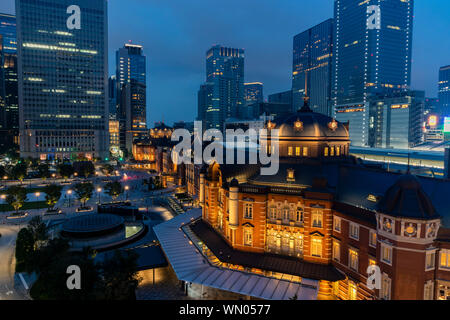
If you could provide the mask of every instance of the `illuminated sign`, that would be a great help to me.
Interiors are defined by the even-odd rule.
[[[444,120],[444,133],[450,133],[450,117],[445,117]]]
[[[431,115],[428,119],[428,125],[432,127],[435,127],[437,124],[437,116],[433,115]]]

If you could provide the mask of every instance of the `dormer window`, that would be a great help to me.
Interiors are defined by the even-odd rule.
[[[291,182],[295,182],[295,173],[294,169],[288,169],[287,172],[287,181]]]

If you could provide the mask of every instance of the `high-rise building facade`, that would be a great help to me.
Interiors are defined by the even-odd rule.
[[[295,36],[293,42],[293,79],[292,83],[293,101],[293,105],[295,109],[300,109],[303,105],[303,98],[305,94],[305,85],[307,85],[308,96],[310,97],[310,107],[316,112],[328,115],[331,115],[331,89],[332,67],[333,33],[333,19],[329,19]]]
[[[121,124],[121,133],[122,137],[121,141],[125,143],[121,147],[131,152],[134,139],[138,138],[147,131],[146,116],[146,107],[147,101],[146,92],[147,88],[146,83],[146,57],[143,52],[143,46],[127,43],[123,47],[116,51],[116,79],[118,91],[130,91],[118,94],[121,96],[118,111],[118,117]]]
[[[279,93],[270,94],[268,97],[268,102],[271,103],[278,103],[287,104],[290,106],[290,110],[293,111],[294,111],[293,106],[293,94],[292,90],[287,90],[289,91],[277,92]]]
[[[1,129],[4,133],[0,139],[0,144],[5,145],[10,145],[14,142],[17,143],[19,124],[18,96],[17,53],[16,18],[12,15],[0,13],[0,44],[1,50],[0,59],[0,91],[3,91],[0,95],[1,102],[1,118],[0,123]]]
[[[109,157],[108,108],[107,0],[46,0],[42,1],[16,0],[19,69],[18,76],[19,81],[20,129],[20,149],[22,157],[38,157],[42,159],[84,157],[89,159],[94,157],[105,158]]]
[[[440,68],[439,73],[439,79],[438,96],[441,112],[442,114],[446,116],[450,116],[450,65],[446,66],[444,66]]]
[[[259,102],[263,102],[264,101],[263,88],[263,83],[259,82],[254,82],[250,83],[245,83],[244,86],[244,90],[245,104],[247,105]]]
[[[368,145],[368,109],[367,102],[369,95],[376,92],[407,91],[410,85],[413,14],[414,0],[391,0],[387,1],[373,0],[362,1],[348,0],[335,0],[334,13],[334,36],[332,92],[334,114],[339,121],[350,121],[350,135],[353,145]]]
[[[212,96],[208,103],[203,106],[198,106],[206,109],[202,110],[204,125],[204,129],[213,128],[222,129],[225,119],[230,118],[235,118],[238,114],[238,110],[243,107],[245,103],[244,94],[244,49],[229,48],[216,45],[207,51],[206,58],[206,83],[212,87]]]
[[[408,91],[392,94],[374,94],[368,98],[369,112],[369,147],[386,148],[406,149],[419,145],[424,141],[423,126],[424,123],[425,95],[424,91]]]

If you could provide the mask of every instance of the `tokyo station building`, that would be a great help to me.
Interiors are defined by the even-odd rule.
[[[259,165],[228,165],[214,162],[201,168],[198,188],[198,198],[202,208],[201,217],[188,223],[190,230],[199,242],[208,248],[210,255],[222,268],[228,268],[273,279],[289,279],[289,283],[307,283],[304,279],[313,280],[317,287],[317,299],[342,299],[346,300],[385,299],[450,300],[450,200],[450,181],[390,172],[379,167],[366,165],[349,154],[350,139],[347,126],[327,116],[312,112],[307,105],[291,115],[268,121],[269,134],[260,141],[260,145],[271,150],[270,130],[279,128],[279,169],[276,175],[261,175]],[[379,289],[369,289],[367,270],[370,264],[379,267]],[[297,296],[290,297],[283,293],[284,299],[301,298]],[[188,190],[197,189],[188,185]]]

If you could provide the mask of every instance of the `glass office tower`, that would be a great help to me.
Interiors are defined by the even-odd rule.
[[[334,115],[340,121],[350,121],[350,136],[353,145],[368,145],[368,115],[367,104],[368,98],[372,93],[403,91],[408,90],[410,85],[413,14],[413,0],[391,0],[387,1],[375,0],[356,1],[352,0],[335,0],[334,53],[332,89]]]
[[[440,110],[441,114],[447,117],[450,117],[450,64],[449,66],[445,66],[440,68],[439,73],[439,80],[438,95]]]
[[[207,102],[205,99],[198,99],[204,102],[203,106],[199,106],[199,108],[206,108],[199,113],[199,119],[202,114],[204,125],[204,129],[215,128],[222,130],[224,122],[228,118],[236,118],[238,114],[238,110],[243,107],[245,103],[244,96],[244,49],[229,48],[216,45],[207,51],[206,58],[206,82],[209,86],[202,86],[199,92],[199,97],[204,95],[206,89],[212,89],[212,95]]]
[[[1,125],[2,129],[8,130],[8,132],[13,134],[9,137],[18,136],[19,121],[18,104],[18,96],[17,55],[16,24],[16,17],[12,15],[0,13],[0,31],[2,54],[0,69],[0,87],[3,92],[2,99],[3,104]]]
[[[146,83],[146,57],[143,53],[143,46],[137,45],[131,43],[127,43],[123,47],[116,51],[116,78],[118,91],[129,91],[118,94],[123,97],[119,103],[118,118],[120,123],[121,139],[121,148],[131,152],[133,141],[142,137],[146,132],[147,127],[146,112],[147,97],[146,92],[147,88]]]
[[[19,67],[20,143],[21,157],[38,157],[42,159],[63,158],[105,158],[109,156],[108,118],[107,17],[107,0],[16,0]],[[67,19],[73,15],[67,13],[67,8],[73,5],[80,7],[81,23],[79,29],[73,28]]]
[[[293,79],[292,84],[293,106],[296,111],[303,106],[303,99],[305,92],[305,83],[307,83],[308,94],[310,98],[310,107],[316,112],[328,115],[331,115],[331,88],[332,66],[333,34],[333,19],[329,19],[295,36],[293,42]],[[305,76],[309,77],[307,82]]]

